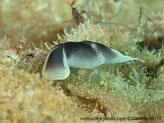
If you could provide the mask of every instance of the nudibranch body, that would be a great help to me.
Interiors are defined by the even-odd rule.
[[[114,49],[110,48],[107,47],[101,44],[89,41],[83,41],[81,42],[69,42],[62,44],[60,44],[56,46],[53,48],[52,49],[47,56],[43,66],[42,73],[43,76],[51,80],[63,80],[67,78],[70,74],[70,70],[69,67],[81,68],[88,69],[94,68],[99,66],[103,64],[111,64],[124,62],[134,60],[138,60],[138,58],[133,58],[129,56],[125,56],[123,55],[118,51]]]

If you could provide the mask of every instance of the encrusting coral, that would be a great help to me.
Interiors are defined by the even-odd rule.
[[[67,2],[63,0],[58,4],[68,7],[68,11],[60,9],[57,13],[64,13],[68,16],[62,16],[62,24],[73,17],[80,16],[79,20],[74,20],[74,24],[72,28],[67,29],[58,24],[58,28],[64,29],[62,33],[51,25],[56,25],[54,10],[53,7],[57,0],[53,1],[9,1],[1,0],[0,17],[0,24],[1,28],[0,33],[0,107],[0,122],[85,122],[86,119],[99,117],[104,118],[118,118],[119,121],[130,122],[132,121],[123,118],[132,117],[138,118],[143,117],[152,118],[148,120],[133,120],[133,122],[162,122],[164,116],[164,44],[164,12],[160,9],[160,5],[164,4],[163,0],[159,0],[155,5],[153,0],[143,2],[139,0],[122,0],[113,0],[91,1],[87,7],[87,2],[79,0],[75,0]],[[71,68],[71,74],[66,80],[56,81],[51,81],[45,78],[41,75],[44,60],[50,49],[60,43],[71,42],[79,42],[83,40],[90,40],[115,49],[126,55],[144,60],[145,62],[136,61],[111,65],[103,65],[94,69],[87,70],[83,69]],[[48,4],[52,6],[52,9],[46,8],[35,13],[33,10],[38,7],[44,8],[43,4]],[[101,11],[98,10],[103,6],[109,6]],[[152,120],[158,116],[162,118],[161,120]],[[71,12],[72,5],[76,14]],[[53,35],[57,35],[57,39],[50,37]],[[123,12],[118,12],[123,5]],[[26,18],[35,18],[33,21]],[[121,23],[124,17],[126,22]],[[112,121],[108,119],[104,120],[106,122]],[[46,36],[42,35],[45,30]],[[25,18],[23,21],[20,15]],[[38,25],[43,24],[43,28]],[[126,14],[130,17],[125,18]],[[34,27],[36,28],[30,32],[30,31]],[[47,23],[44,27],[45,20]],[[22,2],[22,6],[18,3]],[[111,18],[109,22],[107,18]],[[103,120],[95,120],[98,122]],[[27,14],[20,14],[24,12]],[[45,11],[47,14],[43,15]],[[54,32],[55,29],[58,33]],[[96,6],[97,8],[91,7]]]

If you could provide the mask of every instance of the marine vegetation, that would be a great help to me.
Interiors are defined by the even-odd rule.
[[[164,13],[163,9],[164,1],[162,0],[71,0],[0,0],[0,92],[0,122],[16,122],[20,123],[29,122],[71,122],[85,122],[89,121],[102,122],[118,121],[129,122],[160,122],[164,121]],[[68,49],[59,54],[65,53],[67,56],[65,60],[59,59],[57,60],[69,61],[68,67],[71,72],[70,75],[62,80],[52,80],[48,77],[42,75],[43,66],[47,56],[51,51],[55,51],[54,48]],[[136,58],[141,60],[133,60],[125,62],[112,64],[105,64],[106,57],[102,50],[98,50],[98,45],[113,49],[114,53],[119,53],[124,56],[130,56],[130,58]],[[69,54],[73,48],[71,44],[79,44],[79,46],[90,47],[86,52],[91,51],[96,55],[90,55],[91,64],[83,64],[86,59],[79,56],[80,60],[75,61],[76,57],[68,58]],[[83,69],[90,66],[95,65],[92,69]],[[76,50],[75,54],[82,54]],[[95,56],[96,60],[93,60],[91,56]],[[91,42],[81,42],[86,40]],[[63,76],[63,72],[58,71]],[[83,67],[79,68],[82,64]],[[71,46],[65,46],[70,44]],[[101,62],[101,65],[97,64]]]

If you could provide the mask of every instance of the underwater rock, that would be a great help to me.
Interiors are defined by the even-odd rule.
[[[140,58],[133,58],[129,56],[125,56],[123,55],[118,51],[114,49],[110,48],[107,47],[101,44],[89,41],[83,41],[81,42],[68,42],[64,44],[60,44],[56,46],[51,50],[47,56],[43,66],[42,75],[47,78],[51,80],[61,80],[65,79],[69,76],[70,72],[69,66],[70,67],[80,68],[89,69],[94,68],[99,66],[103,64],[112,64],[124,62],[133,60],[137,60]]]

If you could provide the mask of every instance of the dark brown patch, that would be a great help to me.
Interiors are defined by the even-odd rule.
[[[78,0],[73,0],[71,4],[72,7],[77,1]]]
[[[164,43],[164,36],[160,36],[160,38],[159,36],[157,40],[162,43],[163,41]]]
[[[159,64],[160,67],[163,67],[164,65],[164,59],[162,59]]]
[[[82,11],[83,12],[77,12],[79,11],[75,8],[72,8],[72,10],[73,18],[76,24],[79,24],[84,22],[84,17],[81,15],[86,12]]]
[[[146,72],[146,76],[151,79],[155,78],[157,76],[158,68],[160,67],[156,66],[154,67],[148,67],[145,72]]]
[[[61,88],[62,88],[65,94],[65,95],[70,96],[72,96],[72,94],[71,90],[67,88],[64,84],[61,84]]]
[[[164,42],[164,36],[161,36],[156,39],[146,40],[136,43],[140,46],[140,48],[148,47],[149,50],[156,49],[156,50],[161,49],[162,45]]]
[[[34,54],[32,53],[28,53],[30,54],[26,54],[26,57],[30,58],[34,58]]]
[[[106,118],[107,114],[107,108],[101,105],[100,101],[98,100],[100,99],[95,98],[97,99],[88,99],[85,97],[77,96],[77,97],[81,103],[85,104],[85,107],[82,107],[88,110],[87,111],[91,112],[95,109],[102,113],[102,115],[103,113]]]
[[[149,50],[156,49],[156,50],[160,49],[162,45],[159,41],[155,40],[146,40],[136,43],[138,44],[140,48],[148,47]]]

